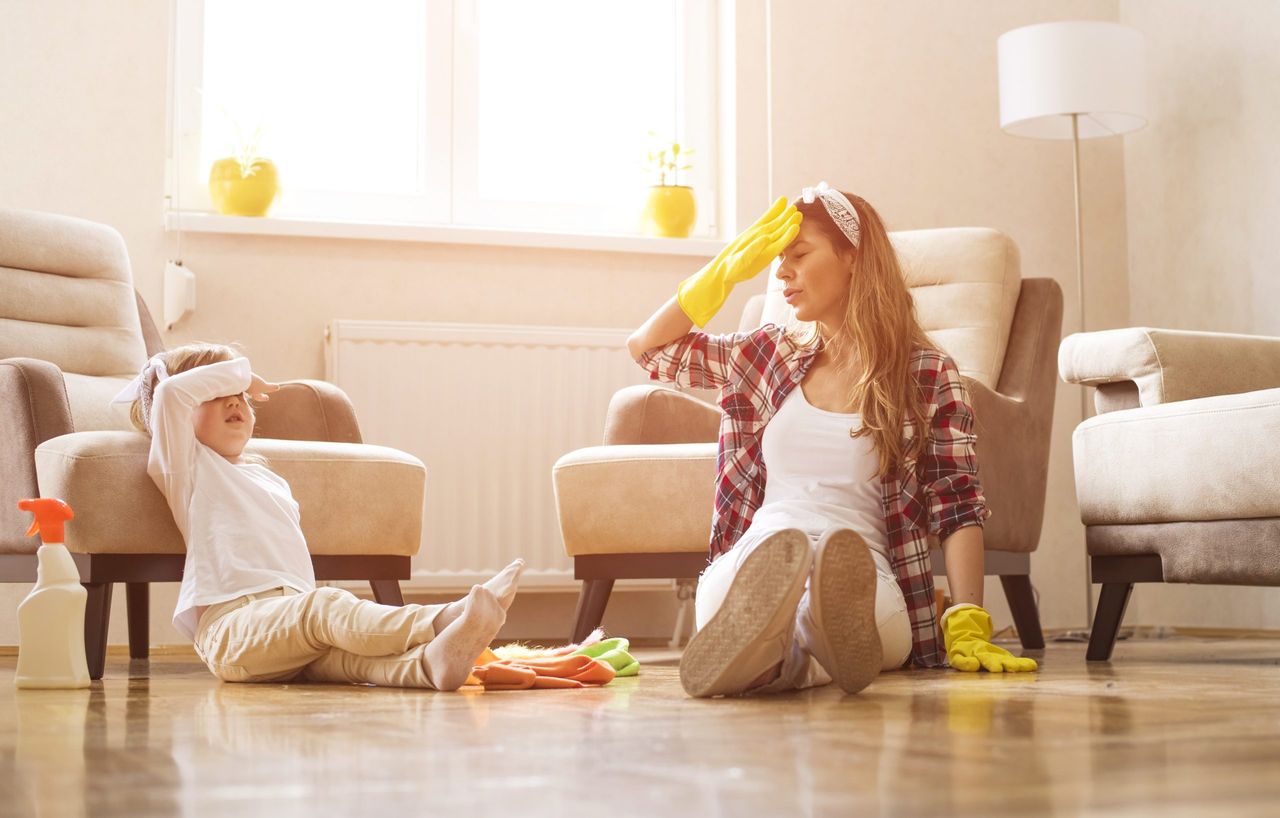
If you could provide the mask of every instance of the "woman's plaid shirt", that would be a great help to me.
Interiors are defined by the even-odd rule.
[[[913,632],[912,661],[919,666],[941,666],[944,659],[934,611],[934,593],[929,552],[931,535],[942,541],[961,527],[983,524],[990,514],[978,479],[973,415],[968,396],[953,359],[935,350],[920,347],[911,356],[912,373],[926,401],[926,416],[930,418],[929,439],[919,462],[908,458],[897,475],[881,480],[882,501],[889,541],[890,560],[906,601]],[[710,560],[730,550],[746,530],[763,499],[766,479],[761,443],[764,428],[813,363],[817,349],[800,346],[783,328],[769,324],[750,332],[721,335],[692,332],[670,344],[647,351],[639,360],[652,379],[688,388],[717,389],[724,416],[721,423],[717,464],[718,475],[710,547]],[[914,424],[908,420],[903,427],[904,444],[915,438]]]

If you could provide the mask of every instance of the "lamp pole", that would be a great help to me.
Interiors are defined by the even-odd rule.
[[[1141,32],[1123,24],[1097,21],[1062,21],[1027,25],[1001,34],[997,41],[997,53],[1001,130],[1016,136],[1052,139],[1072,138],[1077,287],[1080,313],[1079,332],[1087,332],[1087,310],[1084,274],[1080,144],[1082,124],[1085,138],[1121,135],[1141,128],[1148,122],[1145,77],[1145,40]],[[1092,580],[1086,541],[1086,623],[1093,624]],[[1081,423],[1090,418],[1088,386],[1080,386]]]
[[[1081,333],[1087,332],[1083,253],[1079,136],[1079,113],[1072,113],[1073,171],[1077,284],[1079,307],[1079,329]],[[1091,568],[1086,545],[1085,575],[1086,607],[1086,629],[1092,628],[1093,612],[1093,602]],[[1082,422],[1089,418],[1088,401],[1088,385],[1081,384],[1080,395]]]

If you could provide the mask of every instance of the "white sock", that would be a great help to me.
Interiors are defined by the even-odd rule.
[[[481,584],[496,597],[499,604],[504,611],[508,610],[515,596],[520,577],[525,567],[524,559],[516,559],[493,577]],[[467,597],[448,604],[438,613],[433,621],[435,631],[438,635],[461,615],[467,603]]]
[[[460,614],[427,645],[422,658],[425,673],[437,691],[455,691],[464,684],[472,669],[475,661],[495,637],[506,619],[506,612],[495,595],[484,586],[474,586],[468,596],[459,602],[464,606]]]
[[[518,558],[489,580],[482,584],[497,598],[504,611],[509,609],[516,595],[517,587],[526,564],[524,560]]]

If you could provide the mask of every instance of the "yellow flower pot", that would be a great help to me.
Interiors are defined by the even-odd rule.
[[[652,186],[642,216],[642,230],[646,235],[683,238],[688,237],[696,220],[696,205],[692,188],[685,186]]]
[[[279,186],[276,166],[268,159],[255,159],[247,176],[242,173],[240,164],[236,158],[228,157],[216,160],[212,167],[209,180],[209,190],[212,201],[218,212],[226,215],[265,216],[278,192]]]

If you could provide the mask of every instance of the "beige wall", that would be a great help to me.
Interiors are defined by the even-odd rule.
[[[197,339],[240,342],[265,378],[322,377],[324,323],[335,317],[624,327],[638,325],[648,306],[665,300],[693,261],[680,257],[391,242],[187,234],[182,255],[198,276],[198,310],[165,336],[170,345]],[[135,283],[159,320],[163,266],[175,239],[163,231],[168,3],[164,0],[133,0],[126,5],[0,0],[0,123],[0,200],[6,205],[64,213],[112,224],[123,234],[131,253]],[[605,621],[614,631],[642,636],[669,636],[674,622],[673,593],[622,594]],[[505,634],[517,637],[567,636],[574,598],[544,593],[523,598]],[[176,599],[176,585],[156,585],[153,590],[152,641],[158,645],[183,641],[168,621]],[[15,644],[14,608],[30,586],[0,585],[0,644]],[[122,588],[112,613],[111,643],[126,642]]]
[[[891,228],[986,224],[1008,232],[1021,246],[1024,275],[1058,278],[1066,294],[1068,331],[1076,320],[1069,143],[1017,140],[998,131],[995,37],[1019,25],[1057,19],[1117,19],[1117,2],[880,3],[817,0],[775,4],[775,192],[789,194],[818,179],[857,190],[878,206]],[[199,277],[199,310],[166,337],[170,344],[198,338],[240,341],[267,378],[321,376],[323,325],[333,317],[624,326],[637,325],[696,262],[687,258],[474,246],[188,234],[183,257]],[[56,211],[107,222],[122,230],[131,251],[137,285],[154,309],[160,305],[162,265],[173,245],[162,229],[167,4],[162,0],[135,0],[125,15],[118,5],[0,0],[0,75],[6,78],[0,105],[0,200],[9,205]],[[1044,539],[1032,566],[1047,626],[1080,626],[1084,620],[1082,536],[1075,509],[1069,461],[1069,434],[1079,417],[1079,396],[1064,385],[1059,391]],[[1087,259],[1091,277],[1089,312],[1091,328],[1129,324],[1123,144],[1111,140],[1084,145]],[[640,636],[669,633],[672,611],[668,594],[633,594],[611,614],[614,629]],[[529,599],[520,617],[536,623],[524,635],[552,636],[570,614],[572,600],[561,594]],[[736,146],[743,187],[760,187],[762,136],[745,135]],[[154,594],[153,642],[178,641],[166,621],[175,595],[170,587]],[[24,588],[0,588],[0,643],[13,643],[12,611]],[[747,93],[737,107],[740,127],[762,126],[761,100]],[[748,293],[740,292],[711,327],[728,330]],[[1009,621],[997,584],[987,592],[999,622]],[[111,641],[124,641],[123,608],[118,603]],[[760,19],[762,3],[739,3],[742,17]]]
[[[1137,325],[1280,336],[1280,189],[1280,54],[1274,45],[1280,26],[1280,4],[1262,2],[1202,3],[1191,0],[1121,0],[1120,20],[1143,31],[1147,38],[1151,123],[1125,140],[1125,174],[1128,210],[1130,323]],[[1188,586],[1139,586],[1132,598],[1129,617],[1135,622],[1206,626],[1280,628],[1280,588],[1208,588]]]

